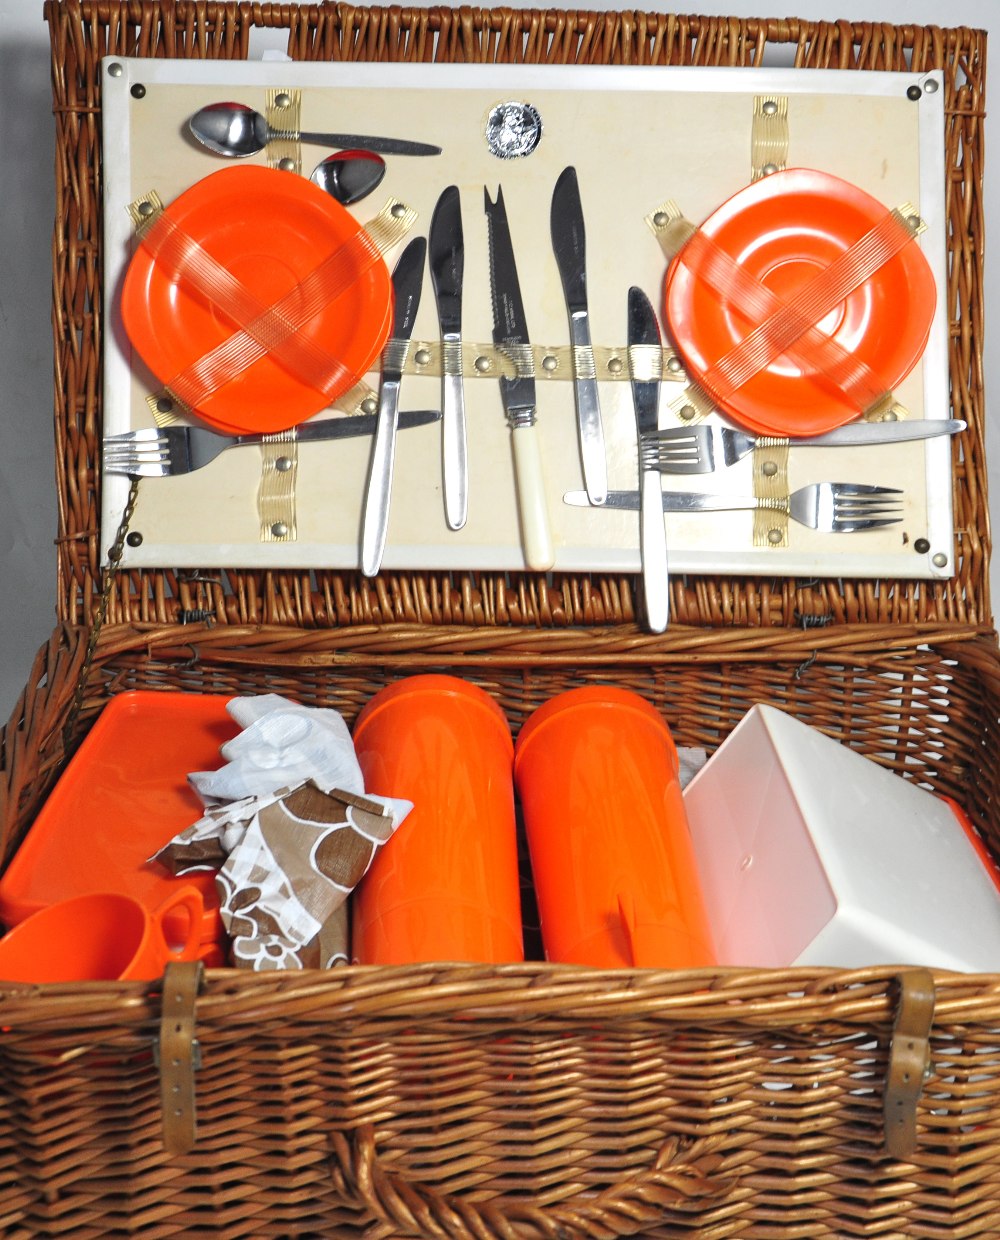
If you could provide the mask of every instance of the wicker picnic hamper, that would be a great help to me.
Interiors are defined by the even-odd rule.
[[[242,694],[270,691],[341,710],[350,723],[378,687],[416,671],[450,671],[488,689],[516,730],[532,710],[560,689],[590,683],[631,687],[661,710],[679,744],[716,748],[755,701],[774,704],[912,780],[957,800],[1000,860],[1000,658],[990,614],[982,377],[982,174],[986,36],[973,30],[610,13],[128,0],[48,0],[57,137],[55,246],[56,464],[60,502],[58,628],[40,652],[2,739],[0,866],[8,863],[74,750],[111,696],[135,688]],[[293,59],[759,66],[778,54],[799,67],[943,71],[946,91],[951,402],[969,428],[954,445],[956,575],[948,582],[674,578],[670,631],[651,637],[636,622],[632,577],[390,573],[127,570],[108,576],[100,570],[101,306],[100,56],[242,58],[257,28],[284,29]],[[693,1236],[750,1240],[834,1237],[992,1237],[1000,1235],[1000,977],[921,970],[602,971],[545,964],[526,911],[527,963],[502,966],[451,965],[260,974],[170,966],[162,982],[0,987],[0,1233],[13,1239],[110,1237],[559,1236]]]

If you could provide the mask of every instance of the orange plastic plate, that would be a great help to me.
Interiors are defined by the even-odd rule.
[[[355,217],[307,178],[255,165],[221,170],[195,183],[165,209],[171,220],[267,307],[276,303],[359,230]],[[350,287],[307,321],[296,334],[339,360],[346,368],[343,384],[324,394],[267,353],[210,393],[194,412],[214,428],[232,433],[282,432],[316,413],[357,382],[378,357],[391,329],[393,298],[390,275],[382,259],[363,270],[359,259]],[[121,315],[127,336],[149,369],[165,384],[230,337],[240,326],[140,244],[126,271],[121,294]]]
[[[734,195],[706,220],[700,229],[746,273],[786,301],[886,217],[889,208],[850,182],[814,169],[788,169],[760,179]],[[882,379],[889,392],[913,369],[927,344],[936,300],[934,275],[917,242],[912,240],[822,319],[819,328]],[[718,405],[726,413],[753,432],[791,437],[821,434],[856,418],[862,410],[852,407],[827,377],[791,352],[774,360]],[[678,257],[670,263],[665,281],[665,316],[669,331],[691,377],[697,382],[757,325]]]
[[[124,892],[151,910],[180,887],[190,883],[201,890],[206,906],[201,938],[208,943],[222,933],[213,871],[199,871],[178,879],[147,859],[172,838],[203,815],[202,801],[186,782],[189,772],[216,769],[224,763],[218,749],[240,730],[225,711],[229,697],[135,690],[112,698],[58,781],[0,883],[0,921],[9,928],[40,909],[62,899],[97,891]]]

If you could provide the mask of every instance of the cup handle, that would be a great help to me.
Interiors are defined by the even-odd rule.
[[[204,902],[201,892],[193,886],[185,885],[167,897],[151,914],[151,920],[168,959],[179,961],[187,961],[197,958],[202,948],[201,935],[201,924],[204,913]],[[177,908],[184,908],[188,915],[188,932],[185,942],[178,948],[168,943],[163,928],[163,920]]]

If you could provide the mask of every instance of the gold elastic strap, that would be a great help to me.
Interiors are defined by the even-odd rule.
[[[691,236],[681,258],[698,277],[748,321],[759,323],[782,309],[785,303],[741,267],[719,246],[700,231]],[[804,368],[817,371],[816,378],[828,376],[835,391],[863,409],[884,398],[885,383],[867,367],[818,328],[808,324],[798,340],[788,347],[788,354]]]
[[[912,208],[908,206],[890,211],[867,233],[800,289],[789,302],[774,298],[779,304],[731,350],[711,366],[702,378],[703,385],[720,401],[725,401],[794,346],[814,366],[825,371],[828,349],[817,340],[804,346],[799,343],[806,334],[817,330],[817,325],[846,298],[868,280],[917,235],[919,220]],[[888,387],[882,382],[877,393],[869,394],[858,411],[884,395]]]
[[[369,235],[360,228],[282,298],[266,307],[232,275],[164,212],[143,236],[143,242],[166,271],[187,282],[239,328],[236,332],[169,381],[168,389],[189,408],[197,408],[207,397],[269,353],[302,382],[322,393],[343,388],[347,370],[342,362],[299,334],[301,328],[327,305],[344,294],[362,274],[380,260],[380,254]]]
[[[298,445],[291,433],[270,436],[260,445],[261,459],[261,471],[257,497],[257,505],[260,522],[260,537],[262,542],[290,542],[297,538],[295,495],[298,464]]]
[[[751,178],[753,182],[787,167],[789,138],[788,113],[788,98],[781,96],[756,96],[754,100],[751,136]]]
[[[268,89],[266,93],[265,118],[270,133],[266,149],[267,164],[271,167],[300,174],[302,170],[301,151],[298,135],[300,130],[301,98],[300,89]]]
[[[756,509],[754,513],[753,542],[754,547],[782,548],[788,546],[789,515],[788,511],[789,493],[787,468],[789,440],[769,437],[757,437],[752,456],[752,482],[754,495],[767,502],[767,506]]]

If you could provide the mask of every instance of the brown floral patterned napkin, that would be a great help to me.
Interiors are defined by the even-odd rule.
[[[267,796],[248,797],[225,806],[210,807],[200,820],[174,838],[151,859],[178,875],[205,868],[215,869],[223,924],[230,939],[233,965],[258,970],[289,968],[329,967],[349,960],[347,897],[367,871],[378,849],[387,841],[405,814],[388,804],[337,789],[325,792],[310,780],[295,788]]]

